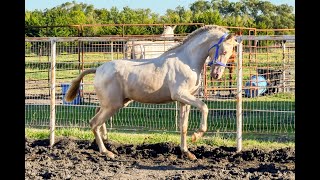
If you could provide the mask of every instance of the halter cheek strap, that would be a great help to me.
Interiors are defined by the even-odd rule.
[[[217,44],[215,44],[208,49],[208,53],[212,48],[216,47],[215,55],[213,59],[208,63],[208,66],[212,66],[214,64],[218,64],[218,65],[226,67],[226,64],[223,63],[219,61],[217,61],[219,55],[218,52],[219,54],[219,49],[220,45],[226,37],[227,37],[228,33],[225,33],[219,40]]]

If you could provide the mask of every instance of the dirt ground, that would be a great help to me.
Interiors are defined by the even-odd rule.
[[[25,156],[25,179],[75,179],[79,180],[86,179],[126,179],[130,180],[147,179],[166,179],[170,180],[187,179],[270,179],[295,179],[295,150],[291,148],[279,149],[268,151],[264,151],[257,149],[236,153],[236,149],[232,147],[224,147],[202,146],[194,147],[190,145],[190,151],[194,153],[198,159],[194,161],[189,160],[182,157],[179,147],[170,143],[147,144],[135,145],[128,145],[113,143],[105,143],[107,148],[118,154],[115,160],[111,160],[99,153],[97,145],[92,141],[71,139],[69,138],[59,138],[53,148],[49,148],[49,140],[36,140],[26,139]]]

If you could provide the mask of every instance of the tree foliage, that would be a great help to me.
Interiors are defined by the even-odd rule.
[[[80,31],[75,27],[68,27],[69,25],[98,24],[153,24],[158,23],[162,24],[175,23],[196,23],[213,24],[227,26],[247,27],[263,29],[276,29],[295,28],[295,16],[293,7],[286,4],[275,5],[268,1],[254,0],[241,0],[237,2],[230,2],[227,0],[213,0],[209,1],[203,0],[198,0],[186,7],[179,6],[174,9],[167,9],[165,15],[160,15],[151,11],[151,9],[133,9],[127,6],[120,10],[115,7],[108,9],[97,9],[92,5],[84,3],[78,3],[74,1],[65,3],[50,9],[29,11],[25,11],[25,36],[78,36]],[[90,26],[83,29],[84,36],[91,36],[132,34],[144,35],[151,34],[160,34],[163,28],[159,26],[125,26],[125,28],[118,26]],[[185,26],[178,26],[175,30],[176,33],[189,33],[197,27]],[[37,28],[33,26],[68,26],[66,27],[59,27]]]

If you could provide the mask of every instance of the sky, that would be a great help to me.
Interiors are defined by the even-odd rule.
[[[91,4],[98,9],[104,8],[109,9],[114,6],[120,10],[124,7],[127,6],[133,9],[143,8],[144,9],[149,8],[153,12],[157,13],[160,15],[164,15],[167,9],[175,9],[178,5],[188,8],[190,4],[197,0],[75,0],[75,2],[81,3]],[[40,10],[49,9],[62,4],[66,2],[72,2],[72,0],[25,0],[25,10],[32,11],[36,9]],[[283,4],[287,4],[295,8],[295,0],[268,0],[273,4],[278,5]],[[235,2],[239,0],[229,0],[229,2]]]

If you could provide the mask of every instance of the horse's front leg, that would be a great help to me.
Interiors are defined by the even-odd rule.
[[[203,136],[204,132],[208,131],[207,130],[207,124],[208,108],[206,104],[201,101],[201,100],[196,98],[196,97],[185,91],[181,91],[177,90],[176,92],[172,93],[172,99],[180,102],[186,104],[191,105],[196,107],[202,112],[202,116],[199,130],[192,135],[192,141],[195,142],[198,138]]]
[[[194,160],[197,159],[195,155],[190,152],[187,147],[187,136],[188,122],[188,118],[191,106],[187,104],[181,103],[180,104],[180,126],[181,140],[180,147],[182,154],[187,156],[190,160]]]

